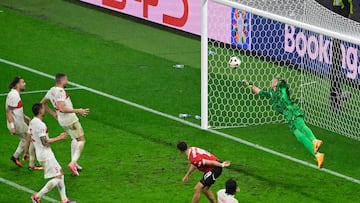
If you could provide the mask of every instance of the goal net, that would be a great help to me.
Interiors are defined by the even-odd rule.
[[[305,112],[307,123],[338,133],[354,139],[360,140],[360,40],[360,24],[336,14],[312,0],[295,1],[289,0],[203,0],[202,15],[202,128],[227,128],[285,122],[284,117],[273,111],[269,100],[261,98],[251,93],[249,89],[242,87],[241,81],[245,79],[264,89],[269,89],[271,80],[275,75],[281,75],[286,78],[290,86],[292,100],[298,103]],[[228,62],[232,56],[237,57],[242,61],[238,69],[230,68]]]

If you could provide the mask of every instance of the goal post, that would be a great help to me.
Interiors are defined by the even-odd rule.
[[[201,128],[203,129],[207,129],[208,127],[208,0],[201,0],[201,33],[201,119]]]
[[[360,23],[339,16],[319,4],[314,0],[293,1],[289,0],[202,0],[201,55],[201,128],[226,128],[284,122],[283,116],[274,112],[269,101],[260,98],[241,86],[241,79],[249,80],[262,88],[269,88],[271,79],[276,75],[280,74],[286,78],[290,86],[291,96],[306,112],[306,121],[313,125],[347,136],[360,141]],[[235,69],[228,66],[228,60],[233,56],[237,56],[242,62],[239,68]]]

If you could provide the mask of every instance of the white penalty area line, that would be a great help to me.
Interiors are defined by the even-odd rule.
[[[33,194],[37,192],[26,187],[20,185],[16,183],[6,179],[0,177],[0,182],[1,182],[8,185],[13,187],[19,190],[32,194]],[[46,196],[42,196],[42,199],[46,200],[53,203],[58,203],[59,201],[52,198]]]
[[[49,90],[35,90],[33,91],[21,92],[21,95],[29,94],[44,93],[45,93]],[[65,88],[66,91],[75,90],[79,90],[83,89],[79,87],[75,87],[73,88]],[[0,93],[0,97],[5,96],[9,95],[7,94],[9,93]]]
[[[195,128],[203,130],[200,126],[196,124],[162,112],[156,110],[124,99],[102,92],[79,84],[73,82],[69,82],[70,85],[81,88],[85,90],[108,98],[140,109],[163,117],[176,121]],[[246,145],[277,156],[309,167],[318,170],[316,165],[304,161],[284,154],[259,145],[222,132],[213,129],[209,129],[204,131],[206,131],[217,135]],[[53,79],[55,77],[48,74],[25,66],[0,58],[0,62],[31,72],[49,78]],[[342,174],[329,169],[323,168],[319,170],[332,175],[333,175],[351,182],[358,184],[360,184],[360,180]]]

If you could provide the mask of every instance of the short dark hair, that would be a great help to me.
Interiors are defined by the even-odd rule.
[[[66,78],[66,74],[62,73],[57,73],[55,77],[56,83],[59,83],[65,76]]]
[[[186,142],[182,141],[179,141],[177,145],[177,149],[183,152],[187,150],[188,146],[187,146]]]
[[[37,103],[32,106],[32,111],[35,116],[39,115],[40,111],[43,107],[43,104],[41,103]]]
[[[225,185],[226,189],[225,193],[226,191],[226,193],[231,195],[235,195],[237,188],[237,184],[235,180],[231,179],[230,179],[228,180],[227,180]]]
[[[15,88],[15,86],[19,83],[21,79],[24,79],[20,76],[15,76],[17,77],[14,77],[12,81],[9,85],[8,87],[9,89],[10,90],[14,88]]]

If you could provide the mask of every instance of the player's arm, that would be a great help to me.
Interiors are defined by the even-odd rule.
[[[45,111],[51,115],[57,120],[57,116],[56,112],[51,109],[48,105],[48,101],[49,101],[45,96],[41,101],[41,102],[45,108]]]
[[[16,132],[14,121],[13,116],[13,111],[15,108],[16,107],[7,106],[6,110],[6,114],[7,120],[9,124],[10,132],[11,134],[15,134]]]
[[[207,166],[220,167],[226,167],[230,166],[230,161],[225,161],[221,163],[222,162],[211,160],[203,160],[203,165]]]
[[[259,87],[255,86],[252,82],[248,82],[247,80],[242,80],[242,85],[247,88],[248,88],[254,92],[255,94],[259,94],[261,90]]]
[[[28,118],[28,116],[24,114],[24,119],[27,124],[29,124],[31,120],[29,116]]]
[[[60,112],[65,113],[75,113],[79,114],[83,116],[86,116],[88,114],[90,110],[87,108],[83,109],[83,108],[76,109],[72,109],[65,106],[65,102],[63,101],[58,101],[57,103],[57,107],[56,107]]]
[[[47,139],[47,137],[45,136],[41,136],[40,139],[42,143],[44,146],[48,146],[53,143],[57,142],[57,141],[66,139],[67,135],[67,134],[63,132],[64,133],[62,133],[56,137]]]
[[[24,161],[26,162],[29,156],[28,152],[30,143],[31,141],[31,134],[27,133],[26,134],[26,138],[24,150],[23,161]]]
[[[187,182],[189,178],[189,177],[193,171],[194,172],[196,170],[196,166],[195,166],[192,164],[190,164],[190,166],[187,172],[183,178],[182,180],[183,182]]]
[[[260,95],[260,97],[271,98],[271,94],[267,91],[263,90],[256,86],[251,82],[249,82],[245,80],[243,80],[242,83],[243,86],[250,89],[251,90],[256,94]]]

